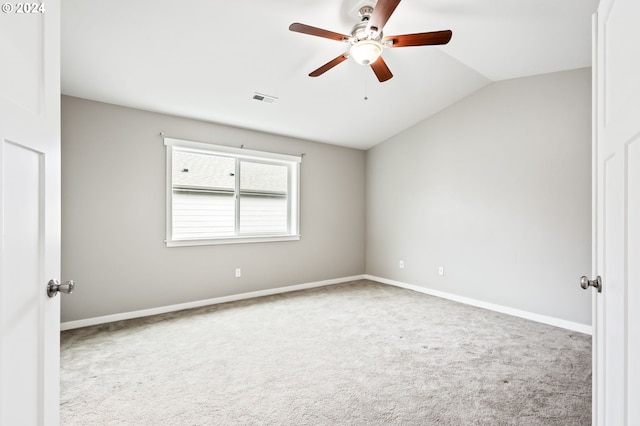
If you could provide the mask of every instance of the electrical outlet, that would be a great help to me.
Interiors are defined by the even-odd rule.
[[[443,274],[444,276],[444,267],[440,266],[438,269],[438,274],[442,276]]]
[[[399,268],[403,269],[404,267],[404,262],[405,261],[401,260],[399,262]]]
[[[236,268],[235,271],[235,277],[237,278],[241,277],[241,268]]]

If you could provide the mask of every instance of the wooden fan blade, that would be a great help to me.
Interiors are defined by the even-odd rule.
[[[300,23],[294,23],[289,26],[289,30],[292,31],[311,35],[330,39],[340,41],[344,39],[348,39],[349,36],[330,31]]]
[[[391,48],[430,45],[440,45],[447,44],[450,40],[452,36],[452,32],[449,30],[443,30],[445,31],[440,31],[420,33],[400,35],[390,36],[382,38],[383,43],[388,41],[392,42]]]
[[[375,29],[375,31],[380,32],[394,11],[397,6],[400,2],[400,0],[378,0],[378,1],[372,13],[368,24],[366,29]]]
[[[393,75],[383,59],[381,55],[375,62],[370,65],[375,74],[380,82],[386,81],[392,78]]]
[[[346,60],[348,52],[346,52],[335,58],[313,71],[308,75],[311,77],[317,77],[321,75],[332,68]]]

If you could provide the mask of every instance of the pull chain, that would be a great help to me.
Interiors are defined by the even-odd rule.
[[[368,99],[367,81],[366,74],[363,73],[364,81],[364,100],[367,101]],[[367,70],[365,69],[369,67],[367,66],[363,67],[362,66],[363,70]]]

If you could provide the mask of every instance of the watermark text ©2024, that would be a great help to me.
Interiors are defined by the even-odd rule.
[[[11,3],[7,2],[2,4],[1,9],[4,14],[42,14],[46,12],[46,8],[44,3],[21,3],[23,2],[15,3]]]

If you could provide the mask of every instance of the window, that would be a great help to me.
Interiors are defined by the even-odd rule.
[[[299,240],[299,165],[302,157],[261,152],[222,146],[165,138],[167,150],[167,247],[176,246],[292,240]]]

